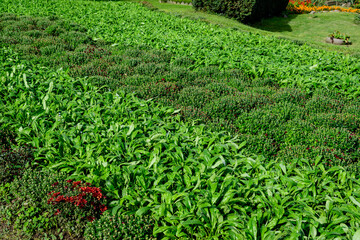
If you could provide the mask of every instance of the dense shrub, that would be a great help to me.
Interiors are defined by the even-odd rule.
[[[256,94],[249,92],[242,92],[233,96],[231,95],[224,96],[220,98],[213,102],[209,102],[205,108],[205,111],[211,116],[216,117],[220,117],[226,119],[235,119],[243,113],[247,112],[258,107],[261,107],[269,103],[270,103],[270,99],[263,95]]]
[[[356,14],[354,18],[354,23],[356,24],[360,24],[360,14]],[[359,10],[360,8],[360,3],[359,5]]]
[[[0,130],[0,184],[11,182],[16,176],[21,176],[23,172],[26,168],[30,166],[34,159],[33,154],[33,149],[30,145],[17,146],[15,139],[16,135],[12,132],[8,131]]]
[[[105,212],[101,218],[88,224],[86,228],[84,236],[86,240],[109,239],[137,240],[144,240],[157,239],[151,235],[153,235],[153,231],[155,220],[148,216],[143,216],[141,217],[133,215],[124,215],[112,216],[109,212]]]
[[[81,44],[83,44],[92,43],[92,39],[86,34],[81,32],[75,31],[68,31],[70,32],[65,32],[60,34],[59,38],[63,40],[68,48],[70,50],[74,50]]]
[[[42,235],[45,232],[51,232],[56,235],[61,236],[69,235],[73,237],[81,237],[83,235],[87,221],[92,221],[100,216],[106,209],[103,196],[100,189],[81,182],[73,182],[70,180],[66,180],[66,174],[53,172],[48,170],[39,171],[31,169],[27,169],[18,177],[11,182],[7,194],[0,199],[0,216],[9,223],[12,223],[15,229],[19,229],[31,235],[38,234]]]
[[[299,90],[301,89],[287,88],[280,88],[273,96],[273,100],[276,102],[291,102],[293,103],[302,105],[306,103],[310,96],[310,94],[305,91]]]
[[[237,0],[193,0],[193,5],[196,10],[204,10],[228,16],[228,17],[237,19],[237,20],[245,22],[252,22],[260,20],[260,19],[280,14],[281,12],[285,10],[288,3],[288,0],[279,0],[275,1],[265,0],[243,0],[245,1]]]
[[[206,89],[199,87],[187,87],[182,89],[179,93],[178,102],[181,106],[192,106],[196,108],[201,108],[209,102],[210,102],[214,99],[215,95],[211,90]]]
[[[218,98],[225,95],[233,95],[237,93],[238,91],[234,88],[229,86],[225,83],[222,83],[214,82],[206,85],[205,88],[206,89],[210,90],[214,94],[216,98]]]
[[[151,82],[145,85],[140,89],[138,91],[138,95],[139,97],[147,99],[157,97],[167,97],[172,100],[176,99],[177,93],[181,90],[180,88],[177,84],[172,82],[168,82],[164,80],[156,82]]]

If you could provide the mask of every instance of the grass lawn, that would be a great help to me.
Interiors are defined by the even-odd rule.
[[[148,0],[152,5],[162,11],[173,14],[201,20],[224,27],[236,28],[243,31],[253,32],[265,35],[270,35],[308,43],[308,44],[318,48],[333,51],[337,51],[353,55],[360,55],[360,26],[354,23],[354,13],[334,12],[317,13],[313,15],[307,14],[296,15],[291,14],[287,18],[281,17],[275,17],[249,26],[232,19],[208,13],[195,11],[192,6],[166,3],[161,3],[157,0]],[[325,43],[325,38],[336,30],[351,36],[352,45],[346,46],[338,46]]]

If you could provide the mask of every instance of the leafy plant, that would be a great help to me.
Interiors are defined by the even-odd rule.
[[[315,122],[313,115],[325,113],[337,114],[335,119],[348,118],[350,114],[357,114],[359,107],[358,101],[349,99],[332,91],[319,91],[313,93],[297,88],[280,88],[275,80],[262,78],[252,79],[244,75],[243,71],[237,69],[220,71],[217,67],[199,67],[197,71],[190,70],[185,67],[185,63],[192,63],[188,58],[184,57],[171,61],[173,55],[163,51],[153,50],[146,47],[129,48],[123,51],[102,41],[97,40],[90,44],[86,43],[86,38],[83,34],[85,40],[81,40],[73,50],[71,44],[58,37],[51,37],[53,41],[59,42],[59,48],[54,48],[56,52],[50,55],[42,56],[42,52],[47,52],[54,45],[38,46],[18,44],[14,46],[24,54],[26,59],[30,59],[35,63],[39,62],[57,69],[61,67],[74,77],[88,77],[89,81],[96,86],[101,87],[102,91],[113,91],[120,88],[128,93],[134,93],[139,97],[146,99],[154,98],[157,103],[168,105],[181,109],[182,119],[199,119],[216,130],[228,130],[234,133],[242,133],[241,139],[248,142],[245,148],[248,152],[263,155],[268,159],[286,159],[293,154],[293,149],[297,147],[296,141],[288,141],[283,132],[290,132],[294,128],[300,131],[299,126],[303,126],[302,121],[291,121],[297,118],[301,118],[305,124],[319,126],[332,133],[332,128],[340,128],[341,125],[329,124],[325,121]],[[357,139],[358,134],[357,125],[350,125],[346,123],[347,134],[341,135],[341,140],[332,146],[342,156],[344,166],[350,167],[348,163],[359,161],[356,154],[358,142],[350,145],[351,149],[342,149],[340,143],[348,141],[348,134],[355,134],[353,139]],[[305,143],[302,150],[312,146],[309,140],[313,136],[306,132],[293,138]],[[301,151],[301,156],[312,158],[323,152]],[[34,45],[49,37],[42,33],[39,38],[31,40]],[[69,25],[58,19],[59,23],[47,20],[47,24]],[[28,35],[26,30],[18,32],[20,40]],[[40,18],[31,18],[31,21],[40,22],[45,21]],[[262,148],[263,139],[266,143],[266,148]],[[30,31],[36,30],[41,33],[45,32],[39,28]],[[77,25],[72,25],[72,29],[78,29]],[[326,150],[328,146],[317,146]],[[358,118],[351,118],[356,123]],[[264,140],[264,134],[269,134]],[[314,130],[306,128],[308,132]],[[333,155],[330,159],[335,160]]]
[[[197,69],[203,66],[210,66],[221,69],[241,69],[246,76],[271,79],[282,86],[292,87],[296,86],[306,90],[312,90],[316,88],[331,89],[353,97],[359,96],[359,71],[357,58],[326,51],[315,49],[307,45],[300,46],[288,40],[237,31],[207,24],[203,22],[180,18],[155,11],[151,11],[136,3],[124,2],[114,2],[92,1],[86,4],[78,2],[72,3],[52,0],[45,3],[41,2],[31,2],[27,0],[15,1],[5,0],[1,6],[0,11],[5,12],[9,11],[19,14],[50,16],[55,14],[60,15],[68,21],[74,21],[87,28],[90,36],[94,39],[103,39],[109,42],[116,44],[118,49],[126,49],[138,46],[167,51],[173,54],[172,62],[177,58],[189,57],[194,62],[188,68]]]
[[[0,92],[1,99],[5,104],[0,110],[2,124],[6,123],[9,130],[16,130],[18,143],[26,142],[38,148],[34,158],[42,165],[72,174],[71,178],[99,186],[112,200],[111,205],[113,214],[134,213],[139,216],[149,215],[155,220],[153,237],[197,239],[224,238],[254,238],[268,239],[293,237],[324,238],[342,237],[350,238],[358,234],[360,210],[358,202],[360,195],[360,186],[357,180],[359,174],[338,166],[319,156],[311,159],[289,159],[285,162],[281,161],[267,160],[260,156],[245,156],[243,148],[246,144],[241,136],[235,136],[225,132],[218,132],[190,122],[183,122],[175,109],[158,105],[151,101],[140,100],[119,90],[101,91],[85,79],[73,79],[60,70],[55,72],[39,66],[20,61],[12,51],[2,49],[0,54],[4,67],[0,69],[2,88]],[[19,199],[23,196],[30,200],[19,216],[26,216],[27,206],[31,207],[30,217],[20,217],[19,225],[24,226],[25,219],[37,217],[41,221],[25,226],[30,229],[51,228],[53,223],[45,224],[47,218],[57,212],[57,205],[47,204],[48,198],[41,197],[54,190],[52,185],[56,182],[62,183],[65,179],[57,180],[55,176],[41,175],[35,172],[29,172],[12,184],[10,192]],[[319,128],[309,140],[322,142],[329,141],[338,142],[335,131],[324,140],[328,130]],[[296,141],[303,132],[294,130],[290,133],[285,134],[286,142]],[[261,139],[258,135],[254,142],[266,144],[274,149],[273,140],[264,134]],[[303,124],[293,124],[301,129],[314,128],[301,119],[293,119]],[[355,139],[342,144],[344,148],[357,143]],[[75,227],[74,233],[80,234],[82,227]],[[14,98],[11,94],[15,89],[21,89]],[[35,204],[41,204],[49,211],[44,211]],[[16,202],[13,209],[22,209]],[[71,221],[63,219],[61,223],[75,221],[75,217]],[[345,129],[339,134],[348,136]],[[65,230],[70,225],[64,224]],[[315,134],[321,134],[318,139]]]
[[[351,44],[350,37],[349,35],[338,32],[340,31],[336,31],[332,33],[328,36],[332,39],[338,39],[345,40],[343,41],[347,44]]]
[[[360,216],[358,199],[360,198],[358,159],[359,159],[359,103],[355,93],[357,82],[351,77],[324,81],[324,68],[316,66],[320,60],[314,59],[311,65],[297,66],[306,76],[317,76],[304,82],[297,77],[298,69],[288,68],[286,74],[292,82],[287,84],[292,87],[279,89],[279,81],[268,76],[267,69],[256,62],[240,70],[226,70],[231,58],[228,54],[224,59],[201,58],[208,55],[210,47],[216,49],[219,42],[210,41],[195,50],[194,42],[188,43],[194,27],[187,20],[179,24],[178,19],[173,20],[180,25],[164,21],[168,17],[157,15],[157,20],[172,26],[181,26],[187,46],[186,55],[182,43],[163,35],[169,46],[179,45],[178,52],[172,54],[139,46],[142,39],[136,40],[137,47],[111,45],[75,32],[80,28],[65,22],[57,23],[70,38],[64,42],[62,38],[50,36],[37,26],[41,18],[15,17],[7,14],[22,30],[10,27],[3,33],[4,44],[25,49],[20,57],[9,48],[0,49],[0,129],[16,133],[16,142],[20,145],[26,143],[38,150],[34,151],[34,161],[41,167],[49,168],[60,172],[29,170],[9,185],[1,187],[1,211],[17,228],[24,227],[24,232],[53,231],[56,236],[68,236],[70,231],[74,236],[83,236],[84,223],[88,224],[88,237],[93,238],[103,233],[118,236],[115,229],[108,225],[112,216],[103,214],[99,221],[88,222],[87,216],[99,216],[104,203],[96,205],[96,213],[89,214],[86,204],[80,209],[85,200],[97,201],[98,189],[111,200],[110,208],[113,216],[125,218],[126,214],[135,214],[133,225],[140,224],[140,229],[127,224],[122,233],[133,227],[134,232],[127,232],[132,237],[135,230],[149,238],[222,239],[330,238],[350,238],[358,235]],[[71,16],[76,8],[99,11],[86,24],[95,26],[93,21],[113,7],[112,11],[120,6],[136,20],[137,13],[146,15],[148,11],[131,3],[88,3],[90,8],[74,2],[73,8],[60,1],[64,16]],[[258,36],[247,36],[250,44],[262,47],[261,40],[269,44],[269,48],[259,48],[262,57],[278,51],[283,57],[285,53],[271,41]],[[97,187],[85,192],[64,180],[70,175],[77,184],[88,182]],[[352,66],[342,70],[346,64],[334,65],[327,70],[337,70],[340,75],[348,71],[358,71]],[[318,55],[316,57],[326,57],[320,61],[325,65],[331,65],[334,60],[330,54]],[[108,27],[104,33],[109,38],[124,40],[123,35],[112,35]],[[162,39],[152,45],[152,35],[144,37],[152,46],[158,45],[161,49]],[[29,31],[38,30],[41,34],[35,33],[40,39],[29,38]],[[294,87],[292,84],[309,86],[312,92]],[[197,71],[190,71],[185,64],[192,63]],[[49,17],[44,25],[60,19]],[[342,91],[353,97],[349,99],[338,93]],[[149,220],[153,227],[141,229]],[[306,47],[295,49],[306,55]],[[121,17],[111,19],[117,23],[123,21]],[[39,52],[23,45],[36,46]],[[185,118],[178,113],[187,113],[190,118]],[[43,3],[55,12],[61,11]],[[174,107],[165,107],[159,103],[166,103]],[[132,37],[124,42],[131,45]],[[206,27],[207,30],[198,34],[214,31]],[[199,119],[208,125],[197,124]],[[63,46],[53,50],[52,45]],[[191,62],[184,56],[192,56]],[[345,63],[353,63],[350,57]],[[232,134],[222,129],[232,130]]]
[[[354,23],[356,24],[360,24],[360,14],[356,14],[358,15],[355,15],[354,19]],[[360,6],[359,4],[359,8],[360,10]]]

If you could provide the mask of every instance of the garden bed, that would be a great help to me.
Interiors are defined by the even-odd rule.
[[[360,186],[358,180],[360,106],[357,81],[335,82],[328,71],[337,72],[339,77],[349,73],[357,74],[356,66],[348,66],[354,59],[324,52],[305,46],[301,47],[288,41],[225,30],[201,23],[153,12],[131,3],[91,2],[83,4],[53,1],[46,10],[37,7],[32,9],[50,17],[27,17],[2,13],[0,21],[0,55],[1,60],[0,77],[1,84],[0,93],[0,129],[13,133],[16,142],[6,143],[6,156],[11,156],[23,143],[28,143],[33,151],[33,158],[27,158],[29,168],[17,168],[18,164],[8,161],[19,176],[2,184],[1,207],[6,208],[6,219],[25,232],[46,234],[55,229],[64,236],[68,233],[87,239],[106,238],[122,239],[141,236],[145,238],[224,239],[308,237],[336,237],[351,238],[358,234]],[[106,200],[99,196],[99,189],[107,201],[101,203],[96,214],[79,207],[83,201],[77,207],[63,191],[95,192],[88,199]],[[247,41],[238,48],[242,59],[257,55],[251,65],[236,69],[237,62],[229,54],[229,40],[223,45],[223,40],[239,37]],[[271,74],[278,69],[288,74],[286,79],[293,82],[282,82]],[[173,52],[154,49],[163,40]],[[143,31],[161,31],[168,34],[143,35]],[[149,29],[149,19],[158,21],[159,27]],[[129,23],[124,27],[121,23],[127,17],[133,20],[135,28]],[[210,59],[201,58],[209,55],[208,49],[218,49]],[[52,14],[57,11],[62,12],[67,19],[60,19]],[[71,23],[68,19],[80,21],[90,29]],[[181,29],[181,42],[178,37],[171,29]],[[80,18],[71,11],[87,13]],[[29,1],[26,11],[30,11],[34,3]],[[104,37],[107,41],[96,38],[88,33]],[[107,16],[115,22],[100,21]],[[284,67],[288,60],[295,66]],[[22,12],[23,8],[6,8]],[[261,68],[266,61],[268,69]],[[118,18],[111,16],[115,11]],[[159,41],[152,41],[156,35]],[[299,73],[305,74],[296,79]]]

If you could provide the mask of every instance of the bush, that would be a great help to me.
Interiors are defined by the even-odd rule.
[[[231,87],[224,83],[213,82],[213,83],[208,84],[205,88],[213,92],[217,98],[218,98],[225,95],[233,95],[237,93],[237,91],[235,88]]]
[[[360,24],[360,14],[356,14],[354,19],[354,23],[356,24]],[[360,9],[360,4],[358,4],[359,7],[358,8]]]
[[[275,102],[291,102],[296,104],[304,105],[307,100],[308,100],[309,96],[309,94],[304,91],[298,89],[290,88],[280,88],[274,95],[273,97]]]
[[[146,240],[155,239],[153,236],[153,229],[155,222],[151,217],[145,216],[140,217],[133,215],[127,215],[113,216],[109,213],[105,212],[99,220],[89,223],[86,228],[84,236],[86,240],[109,239],[120,239],[127,240],[148,239]]]
[[[244,1],[236,0],[193,0],[193,5],[196,10],[204,10],[220,14],[244,22],[254,22],[264,18],[280,14],[281,12],[285,10],[289,0],[279,0],[275,1],[267,0],[242,0]]]
[[[53,25],[48,26],[45,30],[46,33],[53,36],[58,36],[66,31],[58,25],[57,24],[53,24]]]
[[[167,69],[168,68],[167,65],[169,64],[164,64],[162,63],[158,64],[154,62],[150,62],[152,63],[142,63],[135,67],[134,70],[135,74],[137,74],[153,76],[155,75],[164,73]]]
[[[70,51],[72,51],[76,49],[79,45],[84,44],[88,44],[92,43],[92,39],[87,35],[86,34],[81,32],[72,31],[70,32],[64,32],[60,34],[59,38],[65,41],[66,45]]]
[[[179,86],[172,82],[166,82],[164,78],[160,81],[156,82],[152,82],[143,86],[143,88],[138,89],[138,93],[137,91],[139,97],[147,99],[157,97],[165,97],[165,96],[169,99],[174,100],[180,90],[181,90]]]
[[[213,99],[214,99],[214,93],[210,90],[199,87],[188,87],[183,89],[179,92],[178,103],[182,105],[183,106],[192,106],[196,108],[200,108],[202,107]]]
[[[289,103],[280,103],[268,106],[264,108],[256,109],[247,113],[240,115],[236,121],[238,125],[239,131],[242,133],[252,134],[256,134],[262,131],[269,134],[269,130],[275,130],[281,135],[283,135],[283,132],[279,131],[278,127],[279,128],[288,121],[292,119],[301,114],[301,110],[299,113],[299,107],[293,104]]]
[[[213,102],[207,104],[204,109],[209,116],[222,118],[227,119],[235,119],[243,113],[248,112],[253,109],[259,107],[263,106],[271,101],[265,96],[257,94],[247,92],[243,92],[234,96],[230,95],[224,96],[218,99]]]
[[[25,169],[33,160],[33,148],[27,145],[22,146],[17,148],[15,148],[17,144],[15,140],[15,134],[8,131],[0,130],[0,184],[3,183],[11,182],[16,176],[20,176]]]
[[[342,100],[344,99],[334,99],[330,97],[322,95],[314,95],[306,104],[305,106],[308,112],[310,113],[329,112],[341,113],[343,110],[345,104],[347,104]]]
[[[15,229],[19,229],[31,235],[53,232],[61,237],[69,234],[73,237],[80,237],[83,235],[87,221],[92,221],[97,218],[107,209],[104,204],[104,197],[99,188],[88,186],[91,184],[85,184],[80,181],[74,182],[70,180],[66,180],[66,175],[63,173],[58,173],[47,170],[40,171],[28,169],[23,172],[21,178],[17,178],[11,183],[5,196],[0,196],[0,216],[9,223],[13,224]]]

